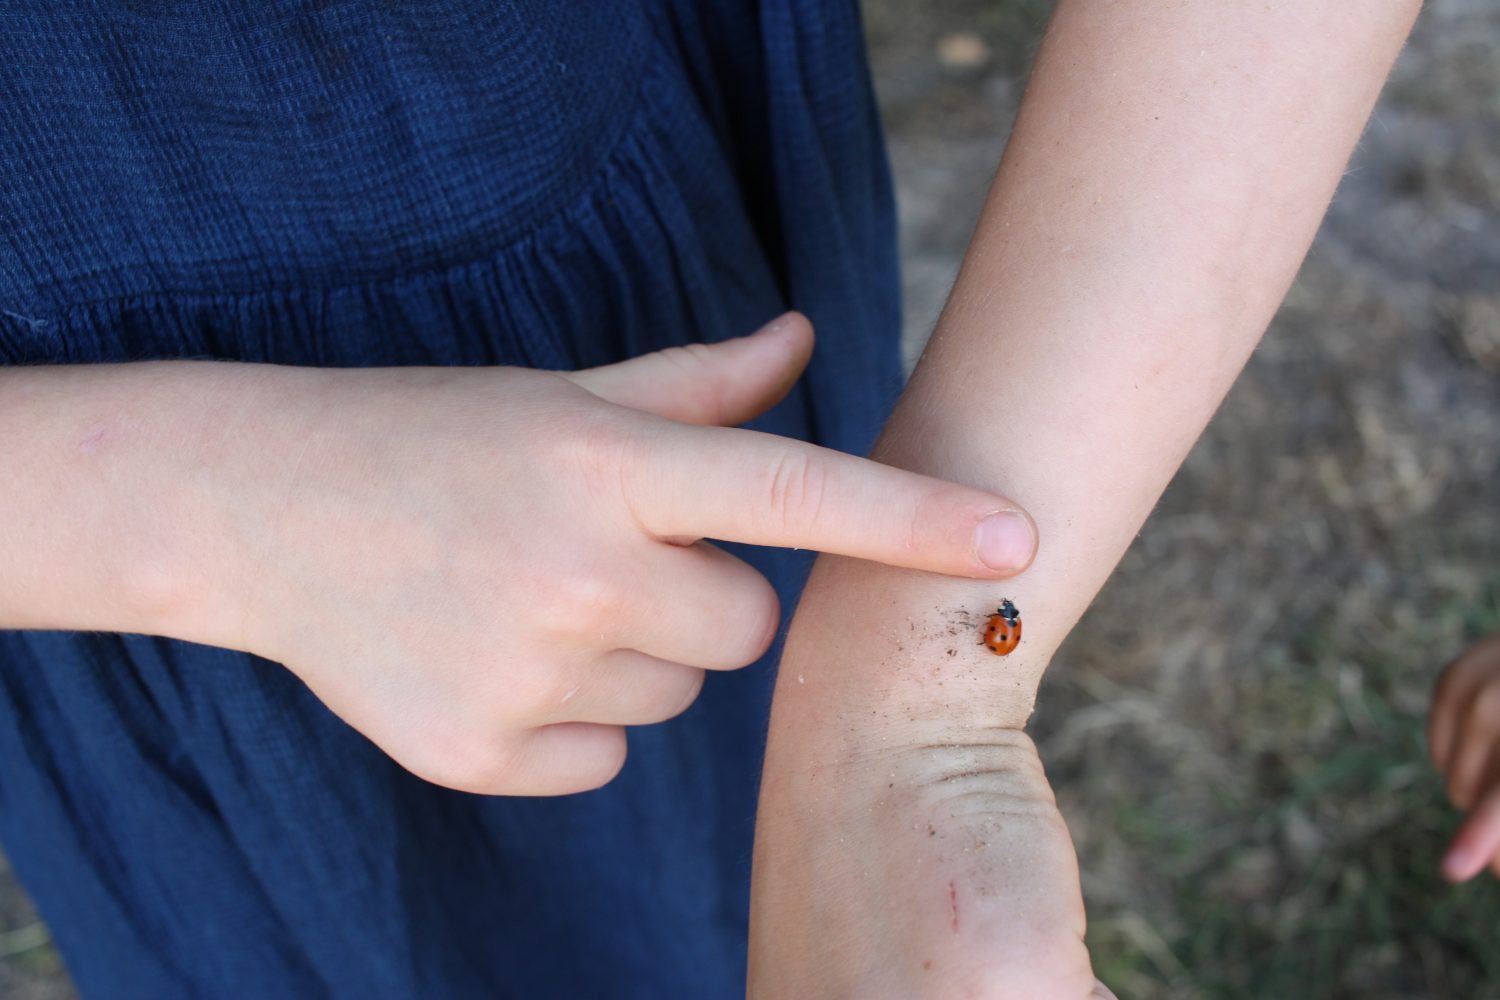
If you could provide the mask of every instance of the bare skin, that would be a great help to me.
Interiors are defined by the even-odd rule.
[[[1442,861],[1442,874],[1453,882],[1464,882],[1487,870],[1500,877],[1500,635],[1493,635],[1476,643],[1446,667],[1435,690],[1429,719],[1428,740],[1432,763],[1445,778],[1449,800],[1467,815]]]
[[[626,758],[626,726],[662,721],[688,708],[709,671],[751,664],[770,644],[781,618],[774,590],[755,570],[702,538],[835,551],[938,573],[1001,580],[1031,561],[1035,526],[1005,498],[767,434],[733,428],[777,402],[801,373],[813,348],[807,320],[791,313],[752,336],[566,375],[511,368],[309,369],[206,361],[0,370],[0,627],[147,632],[257,653],[293,669],[329,707],[417,775],[460,790],[523,795],[567,794],[610,781]]]
[[[1194,0],[1168,5],[1061,0],[1050,26],[999,171],[945,313],[875,453],[884,462],[1013,494],[1035,515],[1045,542],[1033,566],[1012,583],[979,585],[829,557],[819,558],[794,621],[779,675],[761,797],[754,868],[749,993],[754,1000],[963,998],[1042,1000],[1110,995],[1091,972],[1076,857],[1025,727],[1044,669],[1117,562],[1229,387],[1284,297],[1419,6],[1408,0],[1353,5],[1331,0],[1284,4]],[[979,645],[984,621],[1004,597],[1014,600],[1026,627],[1018,650],[1001,659]]]

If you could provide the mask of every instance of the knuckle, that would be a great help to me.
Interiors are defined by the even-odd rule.
[[[462,685],[454,694],[455,699],[462,699],[465,711],[478,717],[479,741],[489,738],[491,734],[517,734],[553,714],[562,696],[571,685],[565,683],[579,672],[572,658],[548,649],[545,635],[539,635],[524,643],[492,642],[488,649],[474,648],[463,668],[465,674]]]
[[[578,676],[580,672],[560,664],[549,664],[538,669],[525,669],[513,672],[497,671],[493,686],[484,693],[487,703],[494,706],[494,716],[504,718],[513,725],[528,727],[545,725],[556,720],[588,687],[585,677]]]
[[[627,429],[629,421],[622,418],[622,411],[582,415],[569,420],[565,432],[538,436],[537,447],[542,449],[539,467],[577,487],[585,497],[596,500],[617,497],[621,489],[624,469],[634,453],[632,445],[633,436]]]
[[[828,485],[829,471],[826,463],[799,449],[790,449],[780,455],[768,471],[766,487],[769,508],[778,519],[782,531],[818,525]]]
[[[548,575],[540,585],[541,592],[537,596],[541,616],[554,630],[562,632],[597,631],[600,622],[612,621],[624,611],[625,595],[617,580],[591,569]]]

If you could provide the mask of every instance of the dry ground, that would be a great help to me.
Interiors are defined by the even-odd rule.
[[[1422,755],[1421,733],[1429,687],[1439,667],[1467,638],[1500,625],[1500,10],[1491,0],[1429,0],[1295,288],[1249,367],[1105,590],[1059,656],[1040,703],[1035,730],[1081,852],[1097,964],[1123,998],[1245,998],[1287,1000],[1500,997],[1500,883],[1449,888],[1435,876],[1437,858],[1455,822]],[[866,0],[868,25],[901,197],[910,349],[914,356],[939,311],[1013,116],[1030,55],[1051,4],[1029,0]]]
[[[1500,999],[1500,883],[1450,888],[1434,876],[1437,857],[1455,822],[1422,755],[1420,734],[1428,690],[1439,665],[1469,637],[1500,626],[1500,13],[1492,0],[1429,0],[1308,262],[1266,340],[1115,576],[1058,658],[1034,726],[1082,855],[1096,962],[1123,998]],[[910,356],[935,321],[999,154],[1048,5],[1040,0],[865,0],[873,53],[901,193]],[[0,997],[52,1000],[73,996],[40,925],[16,886],[0,873]]]

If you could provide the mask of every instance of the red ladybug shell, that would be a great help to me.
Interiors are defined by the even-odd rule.
[[[984,644],[997,655],[1004,656],[1016,649],[1021,637],[1021,620],[1012,602],[1006,601],[999,610],[988,618],[984,633]]]

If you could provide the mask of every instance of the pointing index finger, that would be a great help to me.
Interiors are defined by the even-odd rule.
[[[709,538],[778,547],[803,548],[878,561],[884,564],[970,578],[1000,578],[1015,575],[1031,563],[1036,545],[1036,525],[1014,502],[995,494],[933,478],[791,439],[751,430],[671,424],[649,449],[642,449],[626,473],[626,496],[639,523],[654,536],[664,538]]]

